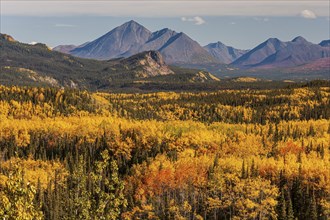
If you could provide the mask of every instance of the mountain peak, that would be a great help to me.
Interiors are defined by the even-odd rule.
[[[172,30],[168,28],[164,28],[158,31],[161,32],[165,32],[170,31]]]
[[[180,37],[189,37],[183,32],[179,32],[177,35],[178,39]]]
[[[218,41],[214,43],[211,43],[205,46],[205,47],[214,48],[222,48],[226,47],[226,45],[219,41]]]
[[[158,31],[156,31],[152,34],[154,38],[156,35],[158,37],[162,35],[167,33],[172,34],[176,34],[176,32],[168,28],[164,28]]]
[[[123,24],[124,26],[125,24],[132,25],[138,25],[143,26],[137,22],[133,20],[131,20]]]
[[[123,57],[128,57],[139,52],[139,48],[150,38],[151,32],[146,28],[135,21],[131,20],[115,28],[109,32],[95,40],[84,46],[79,48],[76,48],[70,51],[70,54],[80,57],[87,58],[91,58],[103,60],[114,58]]]
[[[276,43],[281,42],[278,38],[270,38],[265,42],[268,43],[272,43],[272,44]]]
[[[301,36],[299,36],[295,38],[291,41],[293,42],[300,43],[304,43],[308,42],[306,39]]]
[[[134,29],[141,28],[146,29],[144,26],[133,20],[129,20],[131,21],[126,22],[123,24],[117,27],[116,30],[117,28],[119,29],[134,28]]]
[[[324,40],[318,44],[321,46],[324,47],[330,47],[330,39],[328,40]]]
[[[216,44],[219,45],[225,45],[225,44],[219,41],[217,41]]]

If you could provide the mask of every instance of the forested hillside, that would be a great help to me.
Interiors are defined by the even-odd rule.
[[[288,219],[325,220],[330,218],[330,143],[330,88],[328,82],[315,82],[304,85],[293,85],[289,88],[266,90],[225,90],[213,92],[187,93],[163,92],[143,94],[94,93],[76,90],[53,88],[0,86],[0,219],[7,219],[259,219]]]
[[[25,86],[35,86],[62,87],[79,89],[98,90],[133,90],[145,87],[145,85],[152,84],[158,89],[162,87],[169,89],[176,87],[188,87],[197,84],[199,87],[208,88],[202,84],[208,82],[217,82],[220,80],[208,72],[196,69],[189,69],[174,67],[170,67],[165,63],[161,54],[156,51],[146,51],[127,58],[120,58],[104,61],[78,58],[52,50],[45,45],[40,43],[33,45],[21,43],[14,40],[11,36],[0,33],[0,84],[10,86],[16,85]]]

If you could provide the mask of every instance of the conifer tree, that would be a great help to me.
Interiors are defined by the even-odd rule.
[[[284,192],[284,188],[282,188],[280,195],[280,197],[278,203],[278,220],[287,220],[286,203]]]
[[[287,218],[285,219],[290,220],[294,220],[294,215],[293,210],[291,197],[289,193],[288,192],[287,199],[287,203],[286,201],[287,207]]]
[[[310,208],[309,219],[312,220],[317,220],[318,218],[317,210],[317,206],[315,196],[314,190],[312,193],[312,197],[310,203]]]

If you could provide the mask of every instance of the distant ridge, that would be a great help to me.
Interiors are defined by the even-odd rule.
[[[211,43],[203,47],[216,59],[216,60],[222,63],[227,64],[231,63],[232,62],[243,55],[249,51],[247,50],[242,50],[234,48],[230,46],[226,46],[226,45],[219,41],[215,43]]]
[[[315,44],[309,42],[305,39],[303,37],[299,36],[288,42],[283,42],[276,38],[271,38],[259,45],[236,60],[232,64],[239,67],[244,68],[269,68],[288,67],[292,67],[304,64],[315,61],[322,58],[330,57],[330,48],[325,47]]]
[[[88,44],[90,42],[85,42],[85,43],[78,46],[74,45],[59,45],[53,48],[54,51],[62,52],[63,53],[70,54],[70,51],[74,50],[74,49],[82,47]]]

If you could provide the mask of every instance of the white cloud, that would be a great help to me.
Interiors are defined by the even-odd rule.
[[[53,26],[58,27],[75,27],[75,25],[67,24],[56,24]]]
[[[28,44],[33,45],[34,45],[38,43],[38,42],[33,41]]]
[[[196,25],[201,25],[205,23],[205,20],[202,18],[198,16],[194,16],[196,17],[189,17],[191,18],[187,17],[182,17],[181,20],[185,22],[192,22]]]
[[[313,11],[309,10],[304,10],[300,12],[300,16],[307,19],[316,19],[317,17],[315,13]]]
[[[236,24],[236,22],[232,22],[229,24],[234,25]]]

